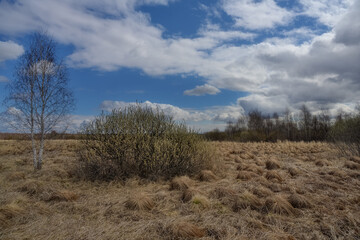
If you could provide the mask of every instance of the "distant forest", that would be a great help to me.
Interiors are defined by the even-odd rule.
[[[274,142],[279,140],[298,141],[326,141],[359,142],[360,134],[360,106],[357,107],[357,112],[352,114],[339,113],[336,117],[330,116],[328,111],[322,110],[319,114],[313,115],[305,104],[300,110],[295,119],[293,114],[288,110],[280,117],[276,112],[271,115],[264,115],[261,111],[255,110],[251,111],[245,116],[241,117],[235,122],[228,122],[224,132],[217,129],[204,134],[207,139],[218,141],[240,141],[244,142],[253,141],[259,141]]]
[[[217,129],[202,134],[207,140],[214,141],[228,141],[251,142],[262,142],[291,141],[320,141],[341,142],[349,145],[355,143],[359,145],[358,149],[360,154],[360,105],[358,105],[355,112],[351,114],[340,113],[336,116],[330,116],[329,111],[323,110],[316,114],[312,114],[306,105],[302,105],[299,113],[294,114],[288,110],[280,116],[276,112],[271,115],[265,114],[258,110],[252,110],[246,115],[241,117],[235,122],[228,122],[224,132]],[[59,133],[53,131],[47,135],[47,139],[82,139],[82,133]],[[12,133],[0,133],[0,139],[7,140],[29,140],[28,134]]]

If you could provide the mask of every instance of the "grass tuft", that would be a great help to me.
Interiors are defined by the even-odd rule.
[[[0,229],[3,228],[5,228],[9,226],[11,222],[11,218],[12,219],[21,214],[24,212],[24,209],[17,204],[13,202],[11,203],[6,205],[0,206]],[[0,235],[1,237],[1,233]]]
[[[17,172],[13,172],[9,174],[8,173],[7,179],[11,181],[16,181],[25,179],[26,174],[24,172],[20,171],[15,171]]]
[[[187,189],[191,186],[193,185],[193,180],[191,179],[187,176],[182,176],[180,177],[175,177],[175,178],[171,180],[170,185],[170,190],[183,190]]]
[[[236,178],[242,180],[247,181],[253,178],[258,177],[258,175],[256,173],[248,171],[239,171]]]
[[[347,161],[344,166],[349,169],[354,170],[360,170],[360,164],[350,161]]]
[[[199,227],[191,223],[187,222],[176,222],[170,227],[171,231],[172,234],[178,238],[183,238],[187,239],[192,238],[201,238],[205,236],[207,234],[206,233],[205,229]]]
[[[360,164],[360,156],[351,156],[350,159],[350,161],[352,161],[356,163]]]
[[[268,171],[265,175],[265,178],[269,180],[275,180],[279,182],[285,181],[284,180],[284,178],[279,174],[281,173],[279,173],[274,170],[272,170]]]
[[[202,170],[199,175],[199,180],[201,181],[205,181],[209,182],[217,180],[219,178],[210,170]]]
[[[26,182],[18,189],[22,192],[24,192],[31,196],[36,195],[37,195],[41,194],[44,190],[44,184],[42,182],[35,180],[31,180]]]
[[[209,208],[211,204],[211,203],[207,197],[203,195],[197,194],[196,194],[192,197],[191,201],[194,205],[199,206],[201,206],[203,208]]]
[[[273,160],[268,160],[264,163],[266,164],[266,169],[271,170],[275,169],[279,169],[280,167],[280,165],[277,161]]]
[[[290,203],[294,208],[311,208],[312,205],[311,205],[310,201],[307,200],[307,198],[301,195],[297,194],[293,194],[288,197],[289,204]]]
[[[46,201],[75,201],[79,198],[78,194],[75,193],[71,191],[65,190],[57,191],[59,190],[54,189],[50,189],[46,191],[44,191],[41,195],[41,200]]]
[[[132,194],[125,202],[124,204],[127,209],[134,210],[139,210],[144,211],[144,210],[148,211],[154,208],[155,206],[155,204],[153,200],[148,194],[142,193],[135,193],[137,194]]]
[[[181,198],[183,202],[187,202],[191,200],[195,195],[200,194],[200,192],[199,191],[195,189],[190,187],[191,188],[183,189],[182,196]]]
[[[257,187],[253,188],[252,193],[261,198],[263,198],[273,195],[273,193],[270,189],[260,186],[261,187]]]
[[[285,199],[279,196],[271,196],[273,197],[268,197],[265,202],[262,209],[265,213],[273,213],[281,215],[292,216],[294,216],[298,214],[298,211]]]
[[[256,196],[251,193],[246,191],[242,194],[240,194],[238,198],[235,201],[232,208],[234,212],[238,212],[240,210],[249,208],[253,210],[257,210],[261,209],[262,205],[262,203],[260,199]]]

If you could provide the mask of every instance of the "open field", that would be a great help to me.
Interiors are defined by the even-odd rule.
[[[293,143],[289,142],[269,143],[246,143],[216,142],[210,143],[216,149],[221,168],[214,172],[204,171],[191,178],[184,176],[168,181],[152,182],[136,178],[129,179],[125,182],[87,182],[76,178],[74,172],[79,144],[74,140],[55,140],[48,142],[44,158],[43,170],[34,172],[32,167],[30,145],[28,141],[2,141],[0,143],[0,239],[190,239],[194,238],[211,239],[360,239],[360,157],[347,158],[341,157],[335,148],[325,143]]]

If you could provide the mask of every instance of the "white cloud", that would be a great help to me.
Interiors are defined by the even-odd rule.
[[[220,91],[219,89],[215,87],[208,84],[203,84],[205,85],[197,86],[193,89],[184,91],[184,95],[195,96],[201,96],[209,94],[210,95],[215,95],[219,93]]]
[[[154,110],[161,109],[165,114],[173,116],[175,121],[184,121],[192,123],[197,122],[197,123],[205,121],[205,122],[218,121],[223,122],[230,121],[234,121],[244,114],[244,111],[241,106],[237,105],[224,106],[220,106],[210,107],[202,110],[196,109],[184,109],[168,104],[153,103],[148,101],[141,103],[132,102],[114,101],[103,101],[99,109],[110,112],[113,109],[123,109],[129,106],[140,104],[140,106],[150,108]]]
[[[351,7],[349,12],[336,24],[335,29],[336,34],[335,41],[339,43],[343,43],[347,45],[355,45],[360,43],[360,1],[356,1],[352,7]]]
[[[249,29],[259,29],[272,28],[277,25],[284,25],[288,23],[292,18],[294,14],[285,9],[278,6],[274,0],[264,0],[260,1],[248,0],[223,0],[223,8],[227,14],[233,17],[236,22],[236,26],[243,27]]]
[[[238,101],[246,108],[256,107],[268,111],[279,111],[282,107],[291,106],[296,107],[305,102],[336,108],[335,103],[346,105],[359,100],[360,82],[360,70],[358,65],[360,61],[359,26],[359,2],[350,7],[354,0],[299,0],[304,9],[295,13],[280,7],[272,0],[255,1],[245,0],[221,0],[223,10],[234,19],[235,23],[248,31],[238,31],[239,28],[223,29],[218,25],[207,24],[198,31],[198,37],[186,38],[176,36],[165,38],[163,34],[163,27],[151,24],[151,16],[140,11],[135,7],[145,4],[168,4],[173,1],[161,0],[127,0],[121,1],[111,0],[99,1],[95,0],[65,1],[45,0],[0,1],[0,30],[1,34],[20,35],[43,27],[61,43],[74,45],[75,51],[67,58],[71,66],[94,68],[111,71],[123,67],[138,68],[151,75],[181,74],[194,74],[206,79],[207,84],[217,89],[230,89],[236,91],[246,91],[252,94]],[[243,45],[230,42],[239,39],[253,40],[256,36],[251,30],[267,29],[289,24],[293,17],[302,14],[315,18],[330,27],[329,32],[322,34],[305,28],[293,29],[279,34],[278,38],[266,39],[261,42]],[[234,117],[232,107],[199,111],[172,108],[170,104],[167,109],[178,117],[194,121],[211,121],[215,119],[229,120]],[[237,110],[242,108],[235,106]]]
[[[0,82],[9,82],[9,79],[5,76],[1,76],[0,74]]]
[[[241,39],[248,40],[252,40],[255,36],[256,38],[257,34],[249,32],[245,32],[236,30],[230,30],[226,31],[222,30],[220,26],[215,24],[213,24],[208,21],[206,25],[201,28],[197,33],[203,37],[212,39],[228,41]]]
[[[8,60],[12,60],[17,58],[21,55],[23,54],[24,50],[22,46],[15,43],[11,41],[7,41],[7,42],[0,41],[0,62],[2,62]]]
[[[238,99],[238,104],[243,107],[246,112],[248,112],[254,110],[258,110],[265,114],[270,114],[275,112],[280,113],[284,112],[284,110],[288,107],[288,100],[286,95],[281,95],[267,96],[260,94],[255,94],[244,97]]]
[[[158,109],[162,111],[167,115],[173,116],[175,121],[199,121],[210,120],[209,116],[199,111],[189,110],[185,110],[175,106],[168,104],[153,103],[148,101],[146,101],[142,103],[131,102],[115,101],[103,101],[100,107],[101,109],[106,111],[110,111],[113,109],[124,109],[124,108],[138,104],[140,104],[140,106],[149,108],[153,110],[157,110]]]
[[[304,14],[313,17],[317,18],[320,22],[331,27],[335,26],[339,21],[347,12],[349,8],[356,0],[299,0],[303,7],[304,8],[301,14]]]

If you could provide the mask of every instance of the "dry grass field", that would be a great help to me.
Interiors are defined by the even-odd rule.
[[[0,142],[0,239],[172,239],[351,239],[360,239],[360,157],[347,158],[341,157],[335,148],[325,143],[293,143],[289,142],[269,143],[245,143],[217,142],[209,143],[216,149],[219,166],[216,172],[204,171],[193,177],[182,176],[168,181],[152,182],[136,178],[129,179],[125,182],[90,182],[77,179],[74,174],[79,144],[76,140],[55,140],[48,142],[44,158],[43,170],[34,172],[32,167],[30,145],[28,141],[4,141]]]

